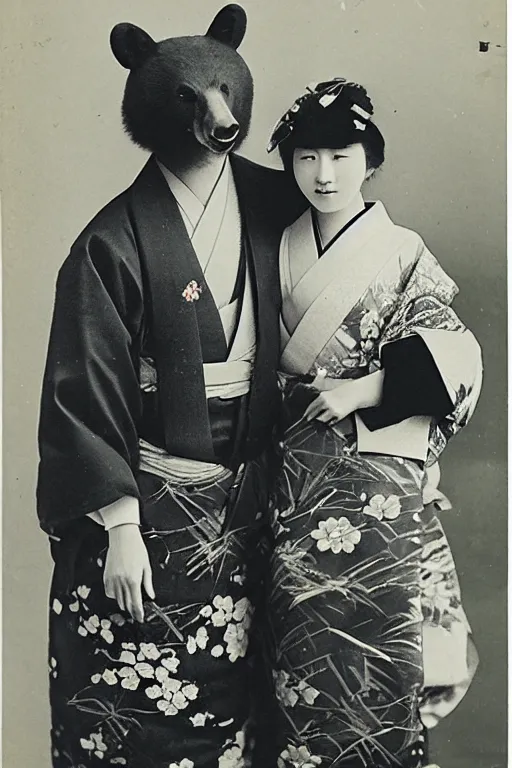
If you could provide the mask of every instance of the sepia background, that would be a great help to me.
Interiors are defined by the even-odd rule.
[[[376,119],[388,142],[387,162],[367,193],[384,201],[396,222],[417,230],[461,288],[456,308],[478,337],[484,349],[485,385],[478,410],[468,429],[450,445],[443,459],[443,489],[455,504],[444,520],[458,564],[467,611],[480,652],[481,664],[476,680],[459,709],[433,733],[434,755],[443,768],[503,768],[506,764],[506,353],[505,157],[505,0],[241,0],[249,15],[248,32],[240,50],[253,72],[256,93],[252,129],[242,154],[271,165],[264,148],[272,125],[309,81],[341,75],[365,84],[376,105]],[[75,237],[100,207],[130,183],[144,162],[144,154],[131,146],[121,129],[119,108],[126,74],[110,54],[109,33],[115,22],[132,21],[157,38],[204,32],[223,0],[108,0],[25,2],[3,4],[1,37],[2,163],[4,306],[4,667],[3,768],[49,768],[46,641],[47,597],[51,565],[46,539],[37,526],[34,498],[37,457],[36,436],[40,389],[57,271]]]

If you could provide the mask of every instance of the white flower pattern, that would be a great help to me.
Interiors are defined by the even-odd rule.
[[[386,498],[383,494],[377,494],[372,497],[367,505],[363,509],[363,513],[375,518],[380,521],[384,519],[389,520],[394,520],[399,517],[401,509],[400,498],[396,495],[390,495]]]
[[[353,526],[345,516],[338,519],[331,517],[326,520],[318,522],[318,528],[311,532],[310,536],[317,541],[317,547],[320,552],[326,552],[330,550],[336,555],[342,552],[349,553],[354,552],[355,546],[361,541],[361,532]]]

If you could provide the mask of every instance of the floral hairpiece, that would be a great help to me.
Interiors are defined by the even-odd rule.
[[[272,152],[279,144],[290,136],[294,129],[297,114],[304,103],[312,99],[316,99],[320,105],[325,108],[331,105],[338,97],[347,85],[354,85],[353,83],[349,83],[343,78],[335,78],[332,80],[308,85],[305,93],[300,96],[278,122],[273,129],[267,149],[268,153]],[[357,115],[353,121],[355,129],[364,131],[372,115],[357,104],[353,103],[350,109]]]

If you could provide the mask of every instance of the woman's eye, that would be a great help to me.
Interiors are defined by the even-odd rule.
[[[310,155],[305,155],[300,158],[302,160],[313,160],[315,159],[314,156]]]
[[[222,84],[220,87],[221,92],[227,97],[229,97],[230,93],[230,92],[229,88],[227,84]]]
[[[178,87],[176,92],[179,99],[186,102],[192,103],[197,100],[197,96],[193,89],[187,86],[182,85]]]
[[[338,160],[346,158],[346,157],[347,156],[339,154],[341,155],[334,155],[333,159],[336,160]]]

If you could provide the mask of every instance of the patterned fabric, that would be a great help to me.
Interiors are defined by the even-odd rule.
[[[285,233],[282,261],[284,346],[282,451],[283,463],[272,509],[276,543],[269,582],[269,634],[277,702],[278,768],[387,768],[417,768],[428,763],[425,729],[453,709],[467,690],[476,668],[469,662],[472,646],[453,561],[434,503],[424,507],[423,492],[427,480],[423,462],[400,456],[400,440],[391,438],[388,452],[360,452],[360,436],[353,416],[334,426],[302,419],[305,409],[318,393],[310,383],[318,373],[333,379],[358,378],[379,369],[382,344],[416,334],[422,334],[453,396],[453,412],[426,431],[429,463],[435,463],[450,438],[468,422],[478,400],[481,373],[478,345],[449,306],[457,289],[416,235],[394,226],[380,208],[368,211],[319,260],[316,252],[308,254],[303,230],[307,217]],[[356,252],[359,273],[372,276],[356,297],[352,282],[344,289]],[[447,654],[452,661],[439,670],[431,662],[434,654]],[[297,333],[305,343],[295,357]],[[320,322],[312,326],[316,305]],[[336,272],[336,257],[344,267]]]
[[[417,714],[422,683],[420,560],[422,531],[422,472],[413,462],[387,457],[366,460],[357,454],[353,438],[345,437],[320,424],[300,424],[286,431],[283,470],[280,478],[275,515],[276,547],[273,560],[270,611],[275,650],[275,685],[280,707],[281,750],[278,768],[307,765],[324,766],[392,766],[397,758],[402,766],[416,767],[422,763],[403,759],[424,730]],[[293,760],[297,749],[303,749],[302,763]]]
[[[53,762],[54,768],[86,768],[97,765],[123,765],[136,768],[244,768],[249,765],[252,746],[251,699],[246,695],[252,684],[254,655],[250,647],[251,626],[258,603],[262,536],[255,510],[265,505],[266,466],[250,463],[239,482],[230,477],[189,487],[171,485],[151,474],[140,475],[145,501],[143,535],[151,558],[156,600],[145,602],[145,622],[139,625],[104,595],[103,570],[108,540],[99,525],[83,520],[80,546],[76,547],[77,530],[53,544],[56,563],[50,609],[50,674]]]

